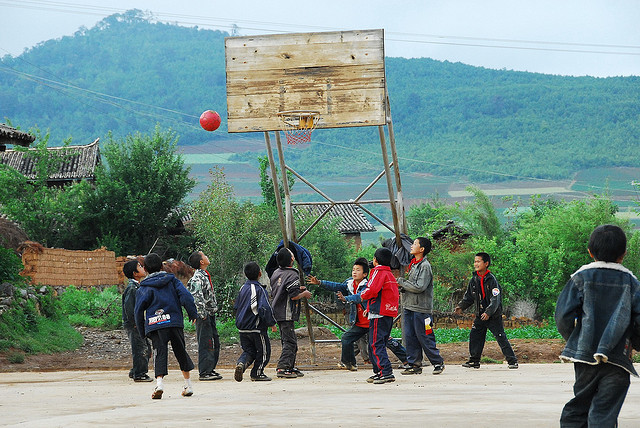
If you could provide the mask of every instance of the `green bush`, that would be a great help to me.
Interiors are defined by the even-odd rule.
[[[19,274],[23,267],[21,260],[12,249],[0,247],[0,283],[7,281],[12,283],[17,282],[22,282],[22,279]]]
[[[121,327],[122,323],[122,317],[121,296],[116,286],[110,287],[101,292],[95,289],[82,290],[70,285],[60,297],[61,308],[71,324],[77,326],[98,327],[104,329],[116,329]]]
[[[15,352],[8,355],[7,358],[10,364],[21,364],[23,363],[25,359],[25,355],[19,352]]]

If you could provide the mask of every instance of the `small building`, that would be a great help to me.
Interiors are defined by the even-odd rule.
[[[92,182],[95,180],[95,168],[100,163],[99,138],[90,144],[58,147],[48,147],[47,151],[60,159],[59,166],[53,171],[49,175],[47,182],[49,187],[59,187],[84,180],[88,180]],[[14,168],[30,180],[35,180],[37,175],[35,159],[28,154],[36,149],[30,148],[27,150],[6,150],[0,154],[0,162]]]
[[[473,235],[467,231],[459,226],[457,226],[453,220],[448,220],[446,226],[432,233],[432,237],[436,243],[449,243],[453,249],[459,248],[466,240]]]
[[[6,144],[13,145],[18,145],[22,146],[27,147],[34,141],[36,137],[32,135],[22,131],[16,129],[5,124],[0,124],[0,152],[6,152]]]
[[[325,218],[332,219],[339,219],[338,230],[344,235],[346,240],[353,241],[356,249],[360,249],[362,245],[361,233],[366,232],[376,232],[375,228],[367,219],[356,203],[351,204],[335,204],[325,216]],[[330,204],[299,205],[294,205],[294,212],[297,217],[302,218],[308,218],[312,216],[316,218],[329,208]]]

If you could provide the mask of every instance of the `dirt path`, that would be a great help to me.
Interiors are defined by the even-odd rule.
[[[8,372],[72,370],[128,370],[131,365],[130,349],[128,339],[124,330],[103,331],[92,328],[79,328],[86,342],[76,351],[47,355],[27,355],[24,362],[20,364],[11,364],[7,359],[7,353],[0,353],[0,372]],[[558,361],[558,357],[564,345],[563,340],[512,340],[511,342],[521,363],[549,363]],[[298,365],[305,368],[332,369],[336,367],[340,357],[340,344],[317,344],[316,349],[316,363],[312,363],[312,353],[308,339],[300,338],[299,343]],[[468,355],[468,342],[438,345],[446,364],[458,364],[464,362]],[[219,368],[232,368],[241,352],[239,345],[223,345],[219,364]],[[496,341],[487,343],[483,356],[499,361],[504,360]],[[188,349],[193,360],[197,362],[197,346],[194,333],[185,333]],[[280,353],[280,341],[272,341],[272,362],[276,361]],[[321,339],[336,338],[331,335],[320,335]],[[169,361],[176,369],[175,360]],[[363,361],[358,357],[359,365]]]

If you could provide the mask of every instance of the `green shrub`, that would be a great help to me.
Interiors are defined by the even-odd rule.
[[[99,327],[105,329],[116,329],[121,327],[122,321],[121,295],[118,291],[116,286],[110,287],[101,292],[95,289],[83,290],[70,286],[66,290],[60,297],[62,310],[67,317],[72,325],[92,327]]]
[[[22,282],[22,279],[19,274],[23,267],[21,260],[12,249],[0,247],[0,283],[7,281],[13,283],[18,282]]]
[[[10,364],[21,364],[23,363],[25,359],[25,355],[23,353],[15,352],[8,355],[7,358]]]

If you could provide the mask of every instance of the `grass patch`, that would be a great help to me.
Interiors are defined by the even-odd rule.
[[[23,363],[25,359],[25,355],[19,352],[15,352],[8,355],[7,358],[10,364],[21,364]]]

